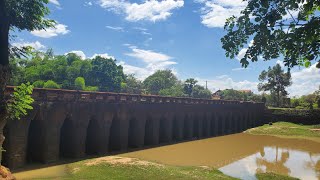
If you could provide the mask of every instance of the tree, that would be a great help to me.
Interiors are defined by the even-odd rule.
[[[45,16],[49,14],[49,9],[45,6],[48,2],[48,0],[21,0],[17,1],[13,0],[0,0],[0,60],[0,144],[1,148],[4,140],[3,133],[3,128],[6,123],[6,116],[8,116],[7,110],[7,106],[4,95],[5,88],[10,78],[9,57],[9,51],[11,52],[11,56],[18,55],[25,52],[26,48],[17,48],[17,47],[9,49],[9,30],[26,30],[28,31],[45,29],[45,28],[54,26],[54,21],[44,18]]]
[[[319,15],[320,4],[320,0],[270,0],[266,1],[260,0],[247,0],[248,4],[239,17],[232,16],[227,20],[224,29],[228,32],[221,40],[223,49],[225,49],[227,57],[233,58],[237,56],[241,49],[246,50],[244,57],[240,61],[243,67],[247,67],[250,61],[254,62],[259,60],[259,56],[266,60],[274,59],[283,56],[285,64],[289,68],[298,65],[304,65],[308,68],[311,64],[311,61],[318,61],[317,67],[320,68],[319,52],[320,42],[320,19]],[[252,42],[246,49],[242,49],[247,45],[251,38]]]
[[[242,101],[245,100],[244,97],[244,93],[241,92],[233,89],[228,89],[221,91],[221,99],[226,100]]]
[[[45,82],[43,88],[59,89],[61,88],[60,85],[59,85],[55,82],[51,80],[47,80],[49,81]]]
[[[280,105],[281,99],[279,98],[283,97],[287,97],[288,93],[285,88],[291,85],[291,76],[290,72],[284,73],[284,70],[282,70],[280,65],[278,64],[273,67],[274,68],[269,67],[267,71],[263,70],[259,76],[259,81],[261,81],[262,82],[258,84],[258,90],[261,91],[270,91],[271,95],[275,95],[277,107],[281,106]]]
[[[184,92],[189,95],[190,98],[192,96],[193,88],[196,84],[198,81],[192,78],[190,78],[186,80],[184,84]]]
[[[105,91],[120,92],[121,90],[121,84],[124,80],[125,77],[123,72],[123,68],[121,65],[117,66],[115,60],[105,58],[98,56],[92,60],[92,75],[95,76],[95,85],[96,83],[99,87],[100,92],[101,91]]]
[[[75,88],[78,90],[84,90],[85,88],[85,79],[82,77],[77,77],[74,82]]]
[[[134,77],[134,75],[127,75],[125,79],[125,84],[124,82],[121,88],[121,92],[133,94],[141,94],[143,91],[143,85],[141,81]]]
[[[160,90],[162,89],[166,89],[170,88],[176,84],[177,82],[177,77],[173,74],[171,70],[158,70],[153,74],[146,78],[143,83],[148,92],[152,94],[158,95]]]
[[[193,90],[192,97],[195,98],[211,99],[212,93],[210,90],[206,89],[202,86],[198,85],[196,85],[193,88]]]
[[[162,89],[159,91],[159,95],[163,96],[178,97],[185,97],[188,95],[184,93],[184,86],[182,84],[178,84],[176,85],[175,85],[171,87],[166,89]]]

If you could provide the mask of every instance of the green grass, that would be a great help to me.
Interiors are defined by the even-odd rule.
[[[276,122],[278,123],[273,123],[273,125],[268,125],[268,124],[255,128],[250,129],[245,132],[248,133],[258,135],[269,135],[285,137],[298,138],[310,139],[320,141],[320,131],[316,131],[313,129],[320,129],[320,125],[300,125],[292,123],[286,122]]]
[[[295,178],[287,176],[279,175],[272,173],[263,173],[259,174],[256,174],[257,179],[262,180],[298,180],[298,178]]]
[[[59,166],[58,168],[51,168],[53,167],[46,168],[40,172],[26,172],[26,175],[21,174],[16,178],[23,179],[41,179],[45,180],[52,179],[75,180],[82,179],[82,180],[93,179],[124,180],[129,180],[133,179],[146,180],[152,179],[161,180],[175,180],[179,179],[188,180],[199,180],[197,179],[206,180],[234,180],[237,178],[230,177],[215,169],[207,167],[192,167],[172,166],[143,161],[137,159],[116,157],[117,162],[110,160],[110,155],[109,157],[87,160],[77,162]],[[264,174],[259,174],[257,179],[282,179],[285,176],[266,173]]]

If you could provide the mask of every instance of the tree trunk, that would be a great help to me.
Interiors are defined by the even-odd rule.
[[[6,101],[5,96],[5,89],[10,77],[9,58],[9,27],[10,27],[8,18],[6,15],[5,2],[4,0],[0,0],[0,53],[0,146],[2,150],[2,145],[5,138],[4,139],[3,133],[3,129],[6,123],[7,115]],[[2,157],[2,152],[1,150],[0,157]]]

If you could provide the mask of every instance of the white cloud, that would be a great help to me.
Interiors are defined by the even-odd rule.
[[[212,28],[217,27],[223,27],[225,24],[226,19],[234,15],[236,16],[240,15],[240,12],[246,7],[247,3],[246,1],[240,0],[195,0],[195,2],[201,3],[205,5],[202,9],[201,7],[201,12],[202,24],[203,24],[208,27]]]
[[[60,4],[58,0],[49,0],[49,2],[55,5],[60,6]]]
[[[115,59],[115,57],[113,56],[108,55],[110,54],[105,53],[103,54],[95,54],[89,59],[93,59],[97,57],[98,56],[103,57],[101,58],[111,59]]]
[[[160,1],[156,0],[147,0],[142,3],[138,4],[139,3],[132,3],[127,0],[100,0],[100,6],[110,11],[121,14],[125,14],[126,18],[125,19],[129,21],[141,21],[139,20],[153,21],[153,22],[166,19],[172,15],[172,10],[177,9],[183,7],[185,1],[181,0],[164,0]]]
[[[284,67],[284,62],[280,60],[278,60],[277,59],[276,64],[279,64],[283,69]]]
[[[90,1],[86,2],[85,2],[84,6],[92,6],[94,4]]]
[[[199,84],[205,86],[205,83],[207,80],[208,84],[208,89],[209,89],[213,92],[214,92],[220,89],[221,90],[227,89],[244,90],[251,90],[256,93],[258,93],[258,89],[257,88],[258,82],[254,82],[246,80],[240,81],[236,81],[227,75],[220,75],[222,76],[218,76],[212,79],[208,79],[196,78],[198,80]]]
[[[119,63],[124,67],[124,72],[127,74],[135,74],[138,79],[142,80],[144,79],[158,70],[162,70],[170,68],[173,64],[174,65],[178,63],[174,61],[172,61],[173,58],[165,54],[148,50],[140,49],[136,47],[129,44],[125,44],[130,48],[132,52],[128,53],[125,54],[128,56],[133,57],[138,60],[143,62],[145,66],[141,67],[133,66],[126,63],[122,61],[122,62]]]
[[[43,50],[47,47],[45,46],[38,41],[34,41],[36,42],[18,42],[12,43],[12,46],[19,47],[19,48],[29,46],[35,49],[36,50]]]
[[[86,56],[84,52],[79,50],[75,50],[71,51],[67,53],[64,54],[66,55],[70,53],[73,53],[80,57],[82,60],[86,59]]]
[[[53,27],[41,30],[36,30],[31,32],[31,34],[35,35],[36,36],[44,38],[48,38],[55,37],[55,36],[68,34],[71,31],[66,28],[69,27],[63,24],[58,24],[54,27]]]
[[[124,29],[121,27],[110,26],[106,26],[106,28],[117,31],[122,32],[124,32]]]
[[[252,69],[250,68],[246,67],[248,68],[244,68],[240,67],[242,68],[235,68],[231,70],[234,71],[244,71]]]
[[[299,96],[309,94],[314,92],[314,91],[319,89],[320,83],[320,69],[316,68],[316,64],[315,64],[308,68],[304,68],[301,70],[292,72],[291,74],[292,76],[292,86],[289,87],[288,90],[290,94],[290,96]]]
[[[240,50],[236,58],[238,58],[236,59],[240,61],[245,55],[248,49],[249,48],[244,48]],[[254,41],[252,39],[248,45],[248,47],[251,47],[253,45]]]

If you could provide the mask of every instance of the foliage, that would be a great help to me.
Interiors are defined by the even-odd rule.
[[[263,96],[265,95],[260,95],[252,93],[254,92],[249,91],[245,91],[230,89],[226,89],[224,90],[220,90],[220,99],[225,100],[243,101],[250,101],[259,102],[263,102],[263,98],[267,98]]]
[[[33,108],[31,105],[34,101],[31,96],[33,90],[33,86],[28,83],[25,84],[21,84],[21,85],[14,88],[14,92],[11,98],[8,102],[7,104],[8,116],[9,114],[8,119],[19,119],[23,116],[27,115],[27,111],[30,110],[34,109]]]
[[[149,93],[158,95],[160,90],[162,89],[166,89],[170,88],[176,84],[177,82],[177,77],[173,74],[171,70],[158,70],[153,74],[146,78],[143,83],[145,87],[148,92]]]
[[[80,90],[84,90],[85,88],[85,79],[82,77],[78,77],[75,79],[74,86],[75,84],[75,89]]]
[[[45,82],[41,80],[36,80],[38,81],[35,81],[32,85],[37,88],[43,88],[45,83]]]
[[[191,97],[193,92],[193,88],[197,83],[198,81],[193,78],[190,78],[186,80],[184,84],[184,91],[187,95],[188,94],[189,97]]]
[[[92,70],[91,72],[94,78],[93,80],[94,84],[98,85],[100,91],[105,91],[120,92],[121,90],[121,82],[123,82],[125,77],[123,71],[123,69],[121,65],[117,66],[116,61],[112,59],[108,59],[98,56],[92,60]]]
[[[273,68],[269,67],[267,72],[266,70],[262,71],[259,77],[259,81],[262,82],[258,84],[258,90],[261,91],[270,91],[270,93],[276,97],[277,107],[280,107],[281,100],[280,102],[281,97],[286,97],[288,94],[285,88],[291,85],[291,76],[290,72],[284,73],[284,72],[279,64],[276,64]]]
[[[99,88],[96,86],[86,86],[84,90],[86,91],[90,91],[95,92],[99,91]]]
[[[89,59],[83,60],[78,56],[76,54],[70,53],[66,55],[61,55],[53,56],[50,51],[45,53],[41,52],[34,52],[29,59],[20,59],[16,58],[11,62],[11,66],[13,70],[13,74],[15,78],[11,81],[10,85],[17,85],[21,83],[28,82],[33,83],[37,81],[43,81],[45,82],[49,80],[56,82],[60,88],[69,89],[85,89],[85,86],[76,87],[75,82],[75,78],[82,77],[85,81],[85,85],[90,86],[109,86],[109,88],[105,87],[100,91],[104,91],[108,90],[111,91],[115,91],[120,89],[120,83],[122,83],[118,81],[123,81],[124,73],[123,75],[122,67],[116,65],[114,60],[110,59],[91,60]],[[108,81],[107,85],[103,82]],[[41,85],[42,84],[37,84],[37,87]],[[94,90],[98,90],[95,87]],[[101,63],[96,63],[99,61]]]
[[[210,90],[206,89],[202,86],[198,85],[195,85],[193,88],[192,97],[195,98],[211,99],[212,92]]]
[[[267,1],[257,0],[259,1],[250,0],[245,8],[241,13],[240,17],[231,17],[227,20],[224,28],[228,32],[221,40],[227,56],[233,58],[237,56],[239,52],[248,42],[252,37],[252,43],[247,47],[245,55],[240,61],[243,67],[247,67],[250,61],[254,62],[259,60],[260,56],[265,60],[275,59],[283,55],[285,64],[288,68],[298,65],[304,65],[308,68],[311,64],[311,61],[319,61],[316,67],[320,68],[319,54],[320,38],[320,19],[319,15],[320,1],[298,0],[271,0]]]
[[[134,75],[127,75],[125,79],[125,83],[123,83],[121,88],[121,92],[133,94],[142,94],[143,92],[143,83],[141,81],[134,77]]]
[[[55,82],[51,80],[47,80],[49,81],[45,82],[43,88],[59,89],[60,89],[60,85],[59,85]]]
[[[317,125],[300,125],[288,122],[276,122],[271,126],[267,124],[262,126],[247,130],[246,132],[251,134],[266,135],[283,136],[288,136],[298,138],[303,138],[303,139],[312,137],[313,138],[320,138],[320,132],[311,130],[316,129]]]
[[[256,174],[257,179],[260,180],[300,180],[297,178],[291,177],[283,175],[280,175],[272,173],[260,173]]]
[[[166,89],[162,89],[159,91],[159,95],[164,96],[180,97],[184,97],[188,96],[184,93],[183,85],[179,84],[175,85],[171,87]]]

